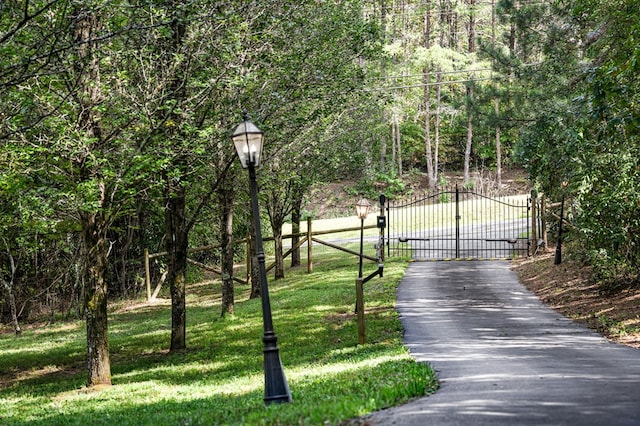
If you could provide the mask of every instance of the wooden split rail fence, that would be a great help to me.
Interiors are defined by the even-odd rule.
[[[357,252],[330,242],[316,238],[316,236],[347,232],[360,231],[360,227],[353,227],[330,230],[316,231],[312,231],[312,219],[307,219],[307,231],[294,234],[287,234],[282,236],[282,240],[297,237],[301,239],[282,255],[284,259],[307,243],[307,273],[313,273],[313,243],[316,243],[357,256],[361,255]],[[150,261],[167,255],[167,252],[149,253],[148,249],[144,249],[144,255],[145,277],[147,300],[152,300],[156,298],[166,278],[166,270],[161,276],[152,293],[152,289]],[[233,280],[244,285],[248,284],[251,278],[251,274],[250,236],[239,240],[233,242],[236,244],[245,244],[246,250],[245,249],[246,273],[244,279],[239,277],[233,276]],[[221,269],[217,267],[208,265],[188,258],[187,262],[204,270],[214,273],[218,275],[222,275]],[[193,253],[218,249],[221,248],[221,245],[210,245],[206,246],[198,247],[188,249],[188,253]],[[363,258],[374,262],[378,262],[377,258],[363,254]],[[267,266],[267,273],[276,266],[275,262]],[[377,228],[377,225],[366,225],[363,229],[370,229]],[[273,241],[274,237],[265,237],[263,241]]]

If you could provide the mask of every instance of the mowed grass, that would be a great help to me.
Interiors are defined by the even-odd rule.
[[[187,330],[187,351],[168,353],[170,330],[170,305],[168,299],[149,303],[118,302],[111,305],[109,334],[113,386],[101,389],[86,388],[86,345],[83,321],[57,323],[52,325],[26,328],[20,338],[8,333],[0,334],[0,425],[172,425],[335,424],[433,392],[437,385],[430,366],[414,362],[402,344],[402,328],[394,307],[396,288],[405,270],[406,260],[386,262],[384,276],[365,283],[365,301],[367,344],[358,345],[357,325],[354,313],[357,258],[335,250],[324,250],[314,256],[314,272],[308,276],[305,268],[287,269],[287,279],[269,282],[274,324],[281,356],[293,397],[293,403],[264,406],[262,319],[260,299],[248,300],[248,288],[238,285],[236,289],[236,311],[233,317],[220,318],[220,284],[217,280],[190,285],[188,289]],[[366,262],[365,273],[373,272],[376,266]]]

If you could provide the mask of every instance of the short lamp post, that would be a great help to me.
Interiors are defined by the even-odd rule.
[[[370,202],[365,198],[363,198],[355,204],[355,208],[357,217],[361,220],[360,248],[359,273],[358,277],[362,279],[363,273],[363,243],[364,221],[368,216],[371,206]]]
[[[264,400],[265,404],[284,403],[292,400],[288,384],[281,361],[277,344],[277,338],[273,328],[272,317],[265,264],[265,259],[259,214],[256,177],[256,168],[260,166],[263,149],[264,134],[260,129],[247,119],[246,113],[244,113],[244,121],[235,130],[232,137],[236,150],[243,168],[248,168],[249,172],[253,222],[255,233],[261,290],[264,332],[263,338],[264,350],[265,395]]]
[[[364,304],[363,285],[365,280],[363,277],[363,244],[364,222],[369,213],[371,205],[366,198],[363,198],[355,204],[356,215],[357,215],[361,222],[359,261],[359,268],[358,277],[356,281],[356,309],[358,328],[358,336],[359,344],[364,344],[366,340],[365,334],[364,313]]]

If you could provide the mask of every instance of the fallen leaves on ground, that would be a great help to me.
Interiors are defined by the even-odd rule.
[[[612,341],[640,349],[640,290],[637,286],[625,289],[615,294],[609,294],[602,292],[598,285],[590,279],[591,268],[571,260],[565,260],[559,265],[554,265],[554,253],[548,252],[537,256],[515,260],[512,267],[519,276],[522,284],[539,297],[542,302],[569,318],[584,324]]]

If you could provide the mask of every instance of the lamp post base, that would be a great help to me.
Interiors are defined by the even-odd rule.
[[[264,357],[265,389],[265,394],[264,401],[266,405],[277,403],[284,403],[291,402],[292,398],[279,354],[279,350],[276,344],[277,339],[275,334],[266,333],[263,338],[264,346]]]

